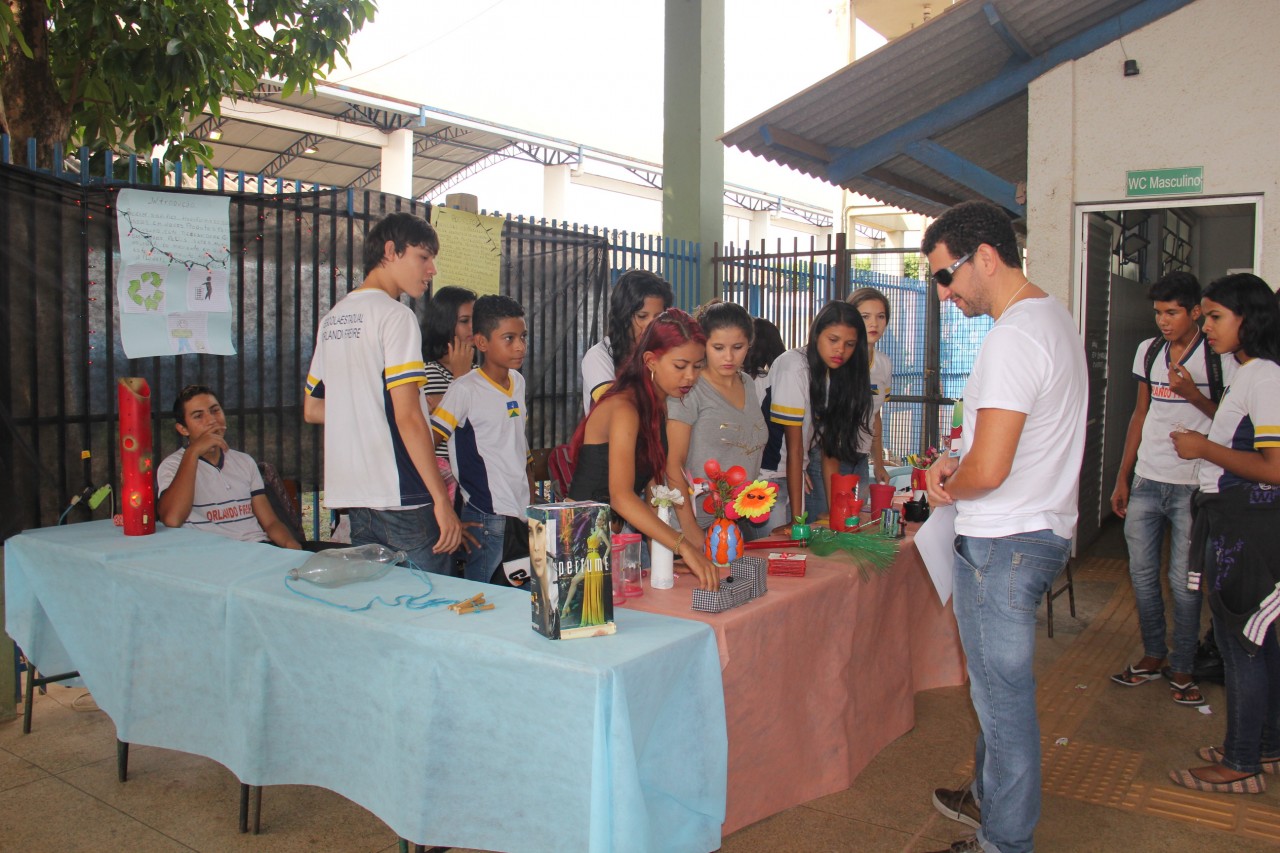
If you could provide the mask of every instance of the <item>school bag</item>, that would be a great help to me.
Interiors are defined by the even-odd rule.
[[[1210,389],[1210,398],[1215,404],[1220,402],[1224,391],[1223,373],[1220,356],[1210,347],[1206,341],[1203,345],[1206,370],[1208,376]],[[1148,347],[1144,357],[1146,383],[1150,386],[1152,367],[1161,350],[1167,343],[1162,337],[1156,336]]]

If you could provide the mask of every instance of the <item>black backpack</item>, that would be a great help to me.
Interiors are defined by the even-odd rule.
[[[1210,398],[1216,404],[1220,402],[1224,392],[1224,385],[1223,374],[1220,356],[1204,340],[1203,345],[1205,362],[1210,388]],[[1151,369],[1162,348],[1168,344],[1158,335],[1148,347],[1144,358],[1146,383],[1150,386],[1151,382]]]

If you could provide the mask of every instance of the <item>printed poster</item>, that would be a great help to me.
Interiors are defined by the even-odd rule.
[[[470,289],[479,295],[498,294],[502,259],[502,236],[505,218],[471,213],[451,208],[438,207],[433,209],[433,224],[440,239],[440,251],[436,259],[437,273],[433,281],[433,290],[450,285]]]
[[[188,354],[235,355],[231,332],[229,197],[224,196],[168,193],[123,188],[118,194],[116,215],[121,257],[117,291],[123,347],[128,358]]]

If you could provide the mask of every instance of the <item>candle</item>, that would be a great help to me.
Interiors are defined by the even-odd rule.
[[[155,532],[155,489],[153,469],[150,390],[145,378],[125,377],[118,381],[119,436],[121,449],[123,518],[124,533],[130,536],[147,535]]]

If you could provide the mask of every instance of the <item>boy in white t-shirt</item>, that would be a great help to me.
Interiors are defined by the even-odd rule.
[[[509,296],[487,295],[475,300],[472,317],[475,348],[481,353],[482,365],[454,381],[431,416],[432,428],[442,440],[447,441],[451,465],[465,499],[461,518],[469,527],[478,528],[478,547],[472,547],[466,558],[465,577],[476,582],[489,582],[502,563],[507,531],[519,531],[527,542],[527,508],[534,498],[526,429],[527,417],[524,377],[517,371],[523,366],[528,340],[523,307]]]
[[[1138,399],[1131,417],[1111,505],[1117,516],[1123,518],[1131,579],[1134,589],[1145,656],[1111,678],[1122,686],[1137,686],[1167,674],[1175,703],[1198,706],[1205,701],[1192,675],[1201,615],[1201,595],[1188,589],[1187,572],[1191,527],[1191,499],[1197,483],[1197,462],[1180,459],[1168,437],[1177,428],[1207,433],[1223,389],[1235,371],[1234,359],[1220,359],[1207,344],[1199,328],[1201,286],[1191,273],[1173,271],[1157,280],[1148,291],[1161,335],[1141,342],[1135,356],[1133,373],[1138,382]],[[1174,614],[1172,652],[1166,646],[1166,617],[1160,577],[1162,543],[1166,526],[1171,534],[1168,574]]]
[[[183,388],[174,404],[175,429],[185,439],[185,446],[166,457],[157,468],[158,516],[167,527],[188,527],[247,542],[270,542],[284,548],[299,549],[303,547],[272,509],[256,462],[247,454],[230,449],[225,439],[226,417],[212,389],[202,385],[190,385]]]
[[[379,544],[404,552],[417,567],[445,575],[452,570],[452,553],[461,542],[463,533],[435,459],[430,429],[423,411],[420,388],[426,382],[418,317],[399,298],[421,298],[434,274],[439,241],[434,228],[419,216],[394,212],[375,224],[364,240],[364,283],[337,302],[321,320],[305,387],[304,418],[307,423],[323,424],[325,455],[324,482],[326,506],[349,510],[352,545]]]

